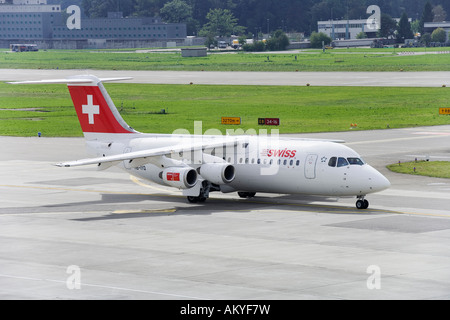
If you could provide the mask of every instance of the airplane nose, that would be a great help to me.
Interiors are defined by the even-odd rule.
[[[375,169],[372,168],[374,172],[371,178],[371,192],[378,192],[386,189],[390,187],[391,185],[390,181],[383,175]]]

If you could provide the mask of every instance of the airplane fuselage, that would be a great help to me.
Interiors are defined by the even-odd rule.
[[[385,189],[389,185],[389,181],[376,170],[364,162],[355,151],[342,144],[326,141],[302,140],[279,137],[276,142],[265,136],[237,137],[238,143],[232,147],[214,148],[205,150],[196,156],[189,152],[171,154],[170,159],[181,162],[186,165],[196,169],[200,168],[204,162],[203,155],[210,155],[232,165],[235,169],[235,178],[231,182],[220,185],[220,192],[253,192],[342,196],[362,196]],[[90,138],[88,143],[89,151],[99,156],[106,156],[157,148],[184,145],[188,146],[197,139],[202,139],[206,142],[220,140],[220,136],[180,136],[151,134],[140,134],[134,137],[119,134],[110,144],[103,139],[94,139]],[[171,185],[161,178],[161,171],[165,168],[159,164],[149,163],[138,165],[124,160],[119,166],[134,176],[163,185]]]

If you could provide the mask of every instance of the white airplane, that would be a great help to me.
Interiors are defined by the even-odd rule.
[[[240,197],[247,198],[253,197],[257,192],[268,193],[316,195],[341,197],[356,196],[356,208],[365,210],[369,205],[365,195],[387,189],[391,183],[378,171],[364,162],[355,151],[336,141],[286,138],[266,135],[242,135],[238,136],[174,134],[146,134],[138,132],[132,128],[124,121],[101,82],[130,79],[126,78],[100,79],[90,74],[66,79],[37,81],[14,82],[13,84],[41,83],[62,83],[67,84],[82,128],[88,149],[96,157],[82,160],[59,163],[58,166],[67,167],[96,164],[100,170],[117,165],[132,175],[163,185],[181,189],[189,202],[204,202],[209,196],[210,192],[219,191],[224,193],[237,192]]]

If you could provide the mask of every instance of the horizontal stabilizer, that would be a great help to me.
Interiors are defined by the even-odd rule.
[[[24,81],[10,82],[6,82],[9,84],[69,84],[67,85],[74,84],[89,84],[93,83],[93,79],[88,77],[84,78],[83,76],[76,76],[71,78],[61,79],[37,80]],[[97,79],[101,82],[124,81],[134,79],[131,77],[121,77],[119,78],[103,78]]]

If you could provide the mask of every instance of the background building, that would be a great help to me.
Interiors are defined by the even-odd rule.
[[[367,33],[369,38],[375,38],[377,31],[370,29],[367,25],[367,19],[360,19],[358,20],[338,20],[318,21],[318,31],[327,34],[332,40],[341,39],[356,39],[358,34],[362,32]]]
[[[361,19],[357,20],[338,20],[318,21],[318,32],[322,32],[326,34],[333,40],[352,40],[357,39],[357,35],[362,32],[366,33],[367,38],[377,38],[377,34],[378,30],[375,30],[375,26],[368,25],[368,19]],[[398,23],[400,20],[400,18],[393,18]],[[408,18],[409,22],[413,22],[411,18]]]
[[[442,21],[444,22],[425,22],[424,25],[424,31],[431,34],[435,29],[440,28],[444,29],[446,33],[447,37],[447,43],[450,39],[450,22]]]
[[[77,29],[69,30],[66,25],[66,21],[62,19],[53,20],[49,20],[52,25],[52,38],[55,40],[73,40],[94,39],[117,40],[168,40],[181,39],[186,37],[186,28],[185,24],[167,24],[163,22],[158,18],[123,18],[121,13],[114,12],[109,14],[108,18],[88,19],[83,19],[81,25],[81,29]]]
[[[107,18],[92,19],[81,18],[81,29],[69,29],[67,25],[68,14],[58,5],[48,5],[46,0],[14,0],[14,4],[4,4],[5,0],[0,0],[0,46],[6,48],[12,43],[29,42],[38,43],[40,48],[74,48],[97,47],[107,48],[128,47],[151,47],[155,46],[164,47],[168,45],[172,46],[185,41],[187,34],[185,23],[171,24],[165,23],[159,18],[124,18],[121,12],[115,12],[109,13]]]

